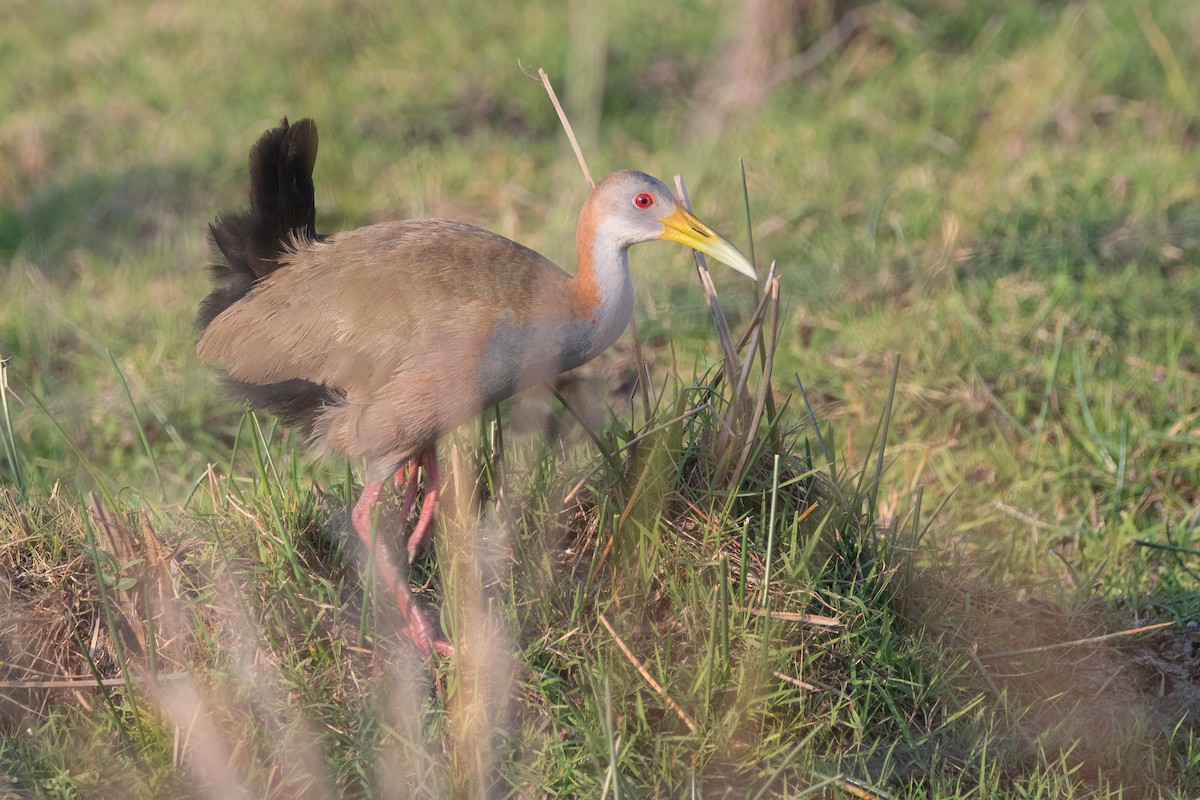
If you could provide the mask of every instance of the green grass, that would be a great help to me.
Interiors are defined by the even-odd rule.
[[[709,141],[687,134],[704,98],[691,95],[739,24],[736,4],[604,3],[604,24],[572,25],[571,15],[596,3],[292,3],[281,9],[232,4],[16,2],[0,28],[0,336],[7,386],[0,412],[0,723],[0,794],[39,797],[432,796],[975,797],[1190,797],[1200,791],[1190,628],[1200,613],[1195,554],[1200,494],[1200,204],[1196,181],[1200,7],[1188,2],[907,2],[869,6],[864,30],[804,78],[785,82]],[[344,537],[357,483],[345,463],[312,460],[294,436],[231,405],[193,354],[192,315],[207,286],[206,223],[244,200],[246,149],[278,117],[315,116],[323,138],[315,176],[320,231],[409,216],[459,217],[516,238],[567,265],[583,185],[548,101],[522,69],[546,67],[574,118],[600,120],[588,154],[594,174],[625,166],[686,178],[698,214],[746,246],[739,163],[743,159],[759,267],[778,262],[783,295],[772,385],[783,416],[759,437],[764,452],[734,489],[721,480],[715,411],[703,408],[719,348],[687,259],[663,246],[634,250],[639,327],[657,402],[649,422],[636,395],[629,337],[562,389],[620,464],[614,468],[556,399],[537,392],[503,411],[503,459],[491,460],[487,426],[467,427],[442,449],[457,491],[438,532],[438,553],[413,571],[461,652],[432,671],[418,663]],[[715,271],[724,309],[739,332],[757,304],[749,281]],[[1066,648],[1052,646],[1158,622],[1175,627]],[[798,37],[810,45],[835,3],[815,3]],[[836,618],[833,628],[796,621],[801,613]],[[129,675],[140,688],[95,685]],[[594,54],[607,53],[599,89]]]

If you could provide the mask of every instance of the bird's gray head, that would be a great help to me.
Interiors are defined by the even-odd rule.
[[[611,174],[594,188],[581,215],[581,230],[586,221],[620,239],[622,246],[662,239],[678,242],[706,254],[748,276],[757,279],[753,265],[736,247],[678,204],[673,194],[660,180],[638,171],[622,170]]]

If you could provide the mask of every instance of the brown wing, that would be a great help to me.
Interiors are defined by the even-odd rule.
[[[352,442],[369,439],[381,447],[392,447],[387,436],[427,437],[480,409],[479,367],[489,336],[500,322],[516,326],[561,320],[567,316],[569,275],[542,256],[503,237],[465,224],[438,220],[412,220],[368,227],[330,237],[326,242],[303,243],[287,262],[210,323],[197,345],[201,361],[223,360],[231,378],[256,385],[298,379],[343,390],[354,415],[373,420],[371,427],[394,429],[361,436],[351,430],[328,444],[334,450],[371,456]],[[318,437],[330,435],[328,422],[317,430]]]

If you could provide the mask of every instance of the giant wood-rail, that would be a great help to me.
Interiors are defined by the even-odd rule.
[[[661,181],[636,171],[617,171],[600,182],[587,197],[579,217],[576,236],[577,273],[572,276],[541,255],[500,235],[460,222],[432,218],[389,222],[326,236],[316,234],[312,176],[318,140],[316,124],[307,118],[289,126],[287,119],[261,136],[250,152],[250,210],[218,216],[209,229],[224,261],[213,267],[219,286],[202,302],[197,321],[199,359],[224,362],[230,392],[301,430],[319,452],[337,452],[366,462],[364,487],[350,519],[368,550],[373,546],[372,511],[388,478],[406,487],[400,518],[403,524],[417,496],[419,468],[425,469],[425,498],[406,550],[409,562],[429,530],[438,491],[436,444],[440,436],[515,393],[589,361],[614,343],[631,319],[634,301],[626,250],[632,245],[657,239],[673,240],[705,253],[753,278],[755,269],[742,253],[679,205]],[[402,569],[383,542],[373,552],[415,643],[424,655],[453,651],[417,605]]]

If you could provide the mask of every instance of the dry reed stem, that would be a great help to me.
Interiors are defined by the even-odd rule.
[[[768,617],[773,620],[796,622],[821,627],[836,629],[841,629],[846,626],[837,618],[823,615],[809,614],[797,612],[771,611],[759,608],[743,607],[737,607],[737,611],[761,617]]]
[[[728,487],[731,492],[739,485],[752,453],[756,437],[770,392],[770,382],[777,345],[779,323],[778,316],[779,294],[779,281],[775,274],[775,265],[773,261],[764,290],[764,298],[756,315],[757,325],[760,332],[763,320],[764,303],[771,312],[771,335],[762,369],[761,380],[753,411],[748,422],[743,428],[744,441],[741,455]],[[742,380],[748,380],[749,367],[757,350],[757,344],[748,348],[745,373]],[[745,383],[738,388],[739,395],[745,394]]]
[[[669,695],[646,669],[616,632],[603,613],[600,613],[599,619],[627,658],[635,667],[644,679],[678,715],[692,733],[696,733],[698,729],[695,723],[691,718]]]
[[[589,189],[594,189],[595,185],[569,120],[559,101],[548,76],[544,69],[539,68],[537,74],[556,111],[581,168]]]
[[[794,685],[807,691],[820,691],[835,695],[845,701],[857,715],[857,706],[853,698],[845,692],[841,690],[819,682],[810,682],[799,679],[778,671],[772,671],[773,676],[790,684]]]
[[[705,256],[698,251],[693,250],[693,257],[708,307],[713,318],[722,352],[727,364],[734,364],[738,362],[730,330],[709,272]],[[683,177],[677,174],[674,178],[680,201],[690,213],[691,203]]]
[[[732,365],[738,364],[737,351],[733,344],[733,339],[704,255],[698,251],[693,251],[693,257],[707,306],[714,321],[722,354],[723,370],[728,371]],[[715,453],[726,453],[743,426],[734,426],[734,419],[744,420],[749,410],[748,399],[737,392],[737,387],[733,386],[733,394],[730,398],[730,412],[728,420],[718,416],[722,423],[716,431]],[[682,175],[676,174],[675,182],[680,201],[687,210],[691,210],[690,198]]]
[[[806,691],[818,691],[818,687],[799,679],[778,671],[772,671],[772,675],[778,679],[802,689]]]
[[[1157,630],[1175,625],[1175,622],[1162,622],[1092,637],[1028,648],[1019,649],[986,654],[982,654],[978,657],[983,660],[1032,654],[1073,647],[1093,644],[1112,639]]]
[[[840,777],[834,781],[838,788],[847,793],[862,800],[882,800],[885,796],[874,793],[859,785],[844,778]]]
[[[134,684],[125,677],[105,678],[98,681],[93,677],[88,676],[76,678],[65,678],[35,681],[21,680],[0,681],[0,689],[36,689],[40,690],[61,689],[93,689],[98,686],[109,687],[122,687]],[[159,681],[171,681],[188,679],[192,676],[186,672],[174,672],[157,675],[155,679]]]

